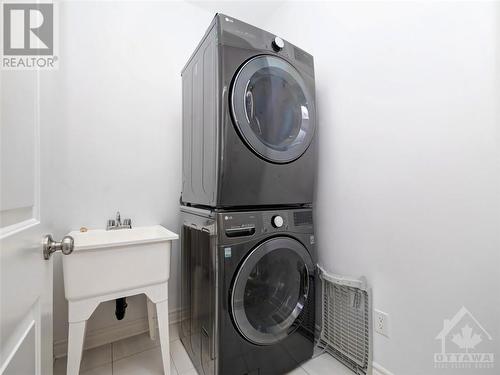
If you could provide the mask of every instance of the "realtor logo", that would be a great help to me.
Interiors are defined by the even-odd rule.
[[[54,56],[55,44],[55,24],[54,9],[55,7],[53,3],[27,3],[11,2],[13,3],[2,3],[3,36],[2,40],[3,46],[2,68],[7,69],[15,69],[28,70],[35,69],[49,69],[54,68],[57,61],[57,56]]]
[[[463,368],[467,369],[494,368],[494,353],[485,351],[492,338],[486,330],[464,306],[449,320],[445,318],[442,331],[436,336],[436,340],[441,340],[441,353],[434,353],[434,363],[436,368],[453,368],[458,369]]]

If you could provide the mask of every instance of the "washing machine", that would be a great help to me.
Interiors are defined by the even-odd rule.
[[[216,207],[286,206],[308,204],[312,202],[316,165],[315,131],[316,127],[314,71],[313,56],[275,35],[225,15],[217,14],[204,37],[182,71],[183,173],[181,202],[186,205]]]
[[[185,310],[180,332],[181,340],[199,374],[236,375],[278,375],[287,373],[312,357],[314,342],[315,314],[315,264],[314,235],[311,209],[240,211],[207,210],[190,207],[182,207],[181,264],[181,303]]]

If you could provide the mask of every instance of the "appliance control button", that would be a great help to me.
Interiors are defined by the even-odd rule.
[[[276,228],[281,228],[283,226],[284,222],[284,221],[282,217],[283,216],[277,215],[272,218],[272,225]]]
[[[275,37],[272,43],[272,46],[274,50],[278,52],[284,48],[284,41],[279,37]]]

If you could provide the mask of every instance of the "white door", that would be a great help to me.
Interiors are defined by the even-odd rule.
[[[42,252],[42,240],[47,231],[43,216],[43,200],[41,196],[43,181],[40,170],[39,72],[35,71],[0,71],[0,118],[1,122],[0,135],[0,375],[13,375],[52,374],[52,259],[45,261]]]

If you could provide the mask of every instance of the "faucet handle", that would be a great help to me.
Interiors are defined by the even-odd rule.
[[[107,229],[115,227],[115,220],[113,219],[109,219],[107,223]]]
[[[123,226],[125,226],[129,228],[132,228],[131,221],[131,219],[124,219],[123,222]]]

